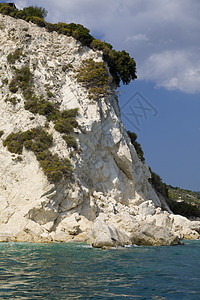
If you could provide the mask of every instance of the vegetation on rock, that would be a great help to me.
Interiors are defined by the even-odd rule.
[[[90,98],[96,99],[96,98],[104,96],[108,94],[109,84],[109,75],[104,62],[95,62],[92,58],[85,60],[83,60],[81,66],[77,71],[76,79],[80,82],[89,90]]]
[[[149,168],[151,173],[151,179],[150,177],[149,181],[152,185],[156,191],[157,191],[164,197],[168,197],[168,191],[167,186],[164,182],[163,184],[161,177],[157,174],[150,169],[152,168]]]
[[[169,207],[174,214],[178,214],[187,217],[187,218],[192,217],[200,217],[200,195],[191,191],[185,190],[179,188],[175,188],[166,184],[162,182],[162,180],[159,175],[158,175],[150,170],[151,172],[151,177],[150,182],[156,191],[158,191],[165,199]]]
[[[167,188],[168,192],[169,204],[173,212],[185,215],[187,217],[193,216],[198,217],[200,217],[200,194],[189,190],[182,189],[178,187],[174,187],[168,184]]]
[[[162,180],[160,176],[154,172],[149,168],[151,173],[151,177],[149,181],[155,190],[156,191],[160,193],[165,199],[169,207],[174,214],[178,214],[187,217],[200,217],[200,194],[188,190],[184,190],[177,187],[175,188],[162,182]],[[129,131],[127,132],[131,140],[131,142],[134,146],[139,157],[143,162],[144,160],[143,154],[144,154],[140,144],[136,142],[137,136],[137,134]]]
[[[77,128],[79,123],[75,120],[78,113],[78,108],[61,111],[59,109],[59,105],[46,100],[43,96],[36,95],[34,91],[34,77],[30,70],[29,66],[25,65],[18,69],[14,66],[12,67],[15,73],[14,77],[9,84],[9,90],[15,94],[20,88],[25,100],[24,107],[32,113],[42,115],[46,117],[48,121],[53,121],[55,130],[61,133],[68,147],[72,147],[77,150],[77,143],[75,138],[71,134],[76,126]],[[12,133],[4,140],[3,144],[11,153],[22,154],[23,147],[34,152],[35,155],[48,179],[53,182],[57,182],[63,178],[71,176],[73,170],[72,169],[69,158],[61,159],[55,154],[53,155],[49,149],[52,145],[53,141],[52,136],[47,133],[44,129],[37,128],[23,132]],[[14,53],[8,58],[13,65],[19,56],[18,53]],[[14,106],[17,102],[17,97],[12,97],[10,98],[6,98],[6,101],[10,101]],[[53,95],[48,89],[47,95],[50,99]]]
[[[125,84],[129,84],[131,80],[137,79],[136,70],[136,64],[134,60],[125,50],[119,51],[114,50],[112,46],[109,44],[96,39],[90,35],[90,31],[82,25],[73,23],[68,24],[60,22],[56,24],[52,24],[45,21],[44,18],[47,14],[46,10],[40,7],[35,7],[31,6],[23,9],[24,10],[19,10],[15,7],[12,7],[5,3],[0,3],[0,13],[11,16],[15,18],[23,19],[28,22],[30,21],[36,24],[41,27],[45,27],[49,32],[57,31],[58,33],[73,37],[82,43],[82,44],[87,46],[94,50],[99,50],[103,52],[103,58],[107,63],[111,74],[116,85],[119,86],[121,80]]]
[[[138,156],[139,157],[141,161],[145,161],[144,154],[144,153],[140,144],[136,141],[137,139],[137,134],[129,131],[127,131],[129,137],[131,141],[131,142],[135,148],[136,151]]]
[[[34,152],[35,155],[48,179],[53,182],[56,182],[60,180],[64,177],[70,177],[72,173],[73,169],[72,168],[69,160],[65,158],[66,159],[61,159],[55,154],[53,155],[49,149],[53,145],[53,140],[52,135],[48,134],[46,131],[41,128],[36,128],[23,132],[12,133],[4,140],[3,144],[11,153],[22,154],[23,147]]]
[[[21,49],[17,49],[13,52],[15,53],[11,53],[7,56],[7,60],[9,64],[14,64],[16,60],[19,60],[21,55],[22,55]]]
[[[48,121],[53,121],[55,125],[55,128],[58,132],[68,134],[72,132],[74,128],[78,127],[78,124],[76,120],[76,117],[78,113],[78,108],[68,110],[60,111],[56,104],[45,100],[43,96],[37,96],[34,92],[33,76],[28,65],[26,65],[20,69],[14,68],[15,76],[9,84],[9,88],[12,93],[16,93],[18,90],[20,88],[25,99],[25,103],[24,105],[25,109],[30,111],[31,113],[36,114],[44,115]]]
[[[32,6],[28,6],[30,7],[26,7],[21,11],[22,15],[26,15],[27,17],[29,16],[33,16],[38,17],[44,19],[47,15],[47,11],[43,8],[35,6],[34,7]]]

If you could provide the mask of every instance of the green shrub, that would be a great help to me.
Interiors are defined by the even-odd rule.
[[[51,116],[54,112],[54,105],[48,101],[43,99],[42,100],[35,95],[33,97],[29,98],[29,100],[25,102],[24,106],[26,110],[28,110],[34,114],[38,114],[46,116],[50,121],[51,117]]]
[[[15,93],[18,91],[18,84],[16,80],[17,79],[13,79],[13,81],[12,79],[9,85],[9,88],[10,92]]]
[[[61,132],[59,133],[64,133],[68,134],[72,132],[74,127],[72,125],[69,121],[66,121],[65,119],[61,119],[57,121],[54,127],[56,131]]]
[[[78,81],[82,83],[89,91],[89,92],[95,99],[99,97],[104,96],[108,93],[109,83],[109,76],[105,63],[101,62],[96,62],[91,58],[83,61],[81,67],[77,70],[77,74],[76,77]]]
[[[9,102],[15,106],[19,101],[20,100],[15,97],[8,98],[8,96],[5,100],[5,102]]]
[[[95,50],[99,50],[103,52],[103,57],[104,59],[108,64],[110,72],[113,77],[114,80],[118,87],[120,84],[121,79],[123,83],[124,84],[129,84],[131,80],[133,80],[137,78],[136,71],[136,64],[133,58],[131,58],[127,52],[125,50],[121,51],[117,51],[113,49],[112,45],[102,41],[94,39],[91,44],[90,47]]]
[[[140,144],[136,141],[137,137],[137,134],[129,131],[127,131],[128,134],[131,141],[131,142],[135,148],[136,151],[138,156],[139,157],[141,161],[145,161],[144,154],[144,153]]]
[[[17,132],[19,133],[12,133],[7,136],[6,140],[4,140],[3,145],[5,147],[7,146],[8,151],[12,153],[18,154],[22,154],[24,140],[23,139],[22,132]]]
[[[11,53],[7,56],[7,60],[9,64],[14,64],[16,60],[19,60],[21,55],[22,55],[21,49],[16,49],[14,53]]]
[[[4,131],[2,130],[0,130],[0,136],[1,138],[4,133]]]
[[[62,67],[62,71],[65,72],[67,72],[65,71],[73,68],[73,65],[69,63],[70,64],[63,65]]]
[[[54,24],[46,22],[46,27],[45,27],[49,33],[50,32],[56,31],[56,26]]]
[[[95,50],[99,50],[103,52],[103,58],[107,63],[114,82],[118,86],[120,86],[120,80],[124,84],[128,84],[132,80],[137,79],[136,70],[136,65],[134,59],[130,57],[128,53],[125,50],[119,51],[114,50],[112,46],[109,44],[96,39],[90,35],[90,31],[82,25],[73,23],[68,24],[60,22],[56,24],[52,24],[44,21],[44,16],[45,18],[47,12],[43,8],[31,6],[20,11],[15,7],[13,7],[8,4],[0,4],[0,13],[6,14],[11,16],[17,18],[25,19],[27,22],[31,21],[39,26],[44,27],[50,32],[54,31],[68,36],[72,36],[83,44]]]
[[[14,68],[15,72],[15,78],[13,78],[9,85],[9,89],[12,93],[16,93],[20,87],[20,89],[21,89],[25,98],[29,97],[32,92],[31,88],[32,88],[33,79],[33,75],[30,70],[29,67],[30,66],[24,66],[20,69]]]
[[[30,21],[35,24],[39,26],[40,27],[45,27],[46,23],[42,18],[35,16],[31,16],[33,17],[28,17],[27,16],[26,21]]]
[[[10,15],[12,13],[14,13],[13,17],[14,16],[15,16],[16,9],[13,7],[12,7],[9,5],[5,3],[3,4],[2,2],[0,5],[0,13],[6,15]]]
[[[47,94],[48,98],[52,98],[54,96],[52,92],[49,90],[47,90]]]
[[[47,12],[44,8],[35,6],[28,6],[30,7],[25,7],[21,12],[23,16],[26,16],[37,17],[41,19],[43,19],[47,16]]]
[[[152,171],[151,168],[149,168],[151,173],[151,179],[150,177],[149,181],[155,189],[157,191],[164,197],[168,197],[168,190],[166,184],[163,183],[161,177],[157,174]]]
[[[62,111],[62,118],[76,118],[78,114],[79,109],[77,108],[73,108],[75,109],[70,109]]]
[[[200,208],[184,201],[183,202],[179,202],[169,199],[168,198],[167,202],[170,208],[174,214],[178,214],[188,218],[189,217],[200,217]]]
[[[60,159],[57,155],[53,155],[48,149],[52,146],[53,140],[52,135],[48,134],[47,132],[40,128],[35,128],[24,132],[12,133],[4,140],[3,145],[12,153],[18,154],[22,154],[23,146],[28,150],[33,151],[42,168],[48,179],[52,182],[57,182],[64,177],[70,177],[73,171],[69,159]]]
[[[70,135],[63,135],[63,139],[64,139],[68,146],[68,147],[72,147],[76,150],[77,150],[77,146],[78,146],[76,141],[75,137],[74,137]]]

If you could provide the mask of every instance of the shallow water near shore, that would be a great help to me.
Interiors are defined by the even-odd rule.
[[[200,240],[196,241],[185,241],[185,245],[181,246],[142,247],[134,247],[122,249],[104,250],[90,248],[82,244],[70,244],[58,243],[50,244],[4,243],[0,244],[0,299],[177,299],[200,299]]]

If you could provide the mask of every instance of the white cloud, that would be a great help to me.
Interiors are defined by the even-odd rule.
[[[137,42],[148,41],[148,37],[144,34],[139,33],[137,34],[132,36],[128,36],[126,39],[127,42],[131,41],[132,42]]]
[[[154,54],[148,58],[146,60],[143,65],[139,68],[138,72],[141,79],[151,80],[155,82],[157,87],[161,87],[162,86],[170,90],[178,89],[184,92],[189,93],[194,93],[200,91],[200,57],[197,57],[196,49],[183,49],[185,50],[170,51],[166,51],[158,54]]]
[[[52,22],[62,21],[67,23],[71,22],[80,23],[89,28],[92,34],[112,44],[118,50],[126,49],[136,60],[139,78],[155,81],[157,86],[163,86],[168,89],[178,89],[182,91],[192,93],[200,91],[200,75],[199,71],[200,67],[199,51],[200,47],[199,33],[200,29],[199,15],[200,7],[200,0],[133,0],[73,0],[43,0],[39,1],[29,0],[16,0],[16,5],[38,5],[46,8],[49,11],[48,20]]]

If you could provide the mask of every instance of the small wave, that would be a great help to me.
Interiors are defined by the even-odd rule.
[[[77,247],[84,248],[93,248],[92,245],[77,245]]]

